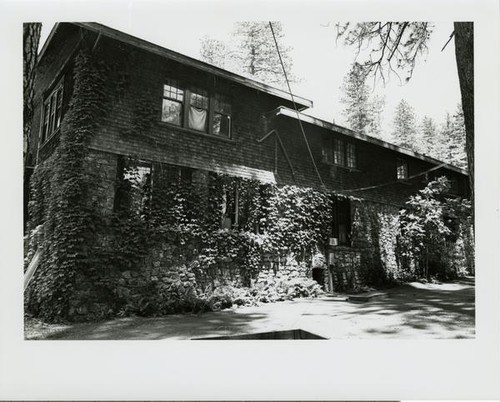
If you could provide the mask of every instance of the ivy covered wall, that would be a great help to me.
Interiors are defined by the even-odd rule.
[[[278,186],[212,172],[148,160],[142,156],[97,150],[92,139],[106,130],[110,111],[122,102],[110,102],[114,70],[96,61],[90,52],[83,50],[75,60],[74,87],[68,111],[62,122],[58,145],[52,155],[38,165],[33,175],[30,230],[37,235],[31,237],[28,256],[39,246],[43,249],[41,264],[25,296],[27,310],[47,320],[75,319],[82,320],[129,313],[162,314],[178,311],[197,311],[205,309],[207,304],[218,306],[227,305],[229,294],[234,301],[254,297],[261,301],[275,301],[299,295],[317,294],[318,286],[311,278],[313,268],[322,270],[327,290],[345,290],[406,279],[412,275],[412,265],[404,259],[398,241],[399,228],[398,208],[390,205],[350,198],[351,229],[349,235],[350,247],[328,247],[335,219],[333,194],[315,189],[290,185]],[[133,118],[135,131],[148,130],[142,123],[151,118],[142,108]],[[127,131],[119,141],[127,143],[130,136],[138,134]],[[333,252],[333,261],[328,261],[329,252]]]

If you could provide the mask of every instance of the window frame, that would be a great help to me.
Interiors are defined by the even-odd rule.
[[[41,106],[41,120],[39,137],[40,145],[47,143],[60,129],[62,123],[63,117],[64,80],[62,78],[49,93],[49,95],[45,96]]]
[[[180,83],[176,80],[171,79],[167,79],[163,85],[162,102],[162,107],[160,119],[161,122],[173,125],[179,127],[183,127],[184,123],[185,115],[184,109],[184,104],[186,97],[186,91],[181,87]],[[164,121],[163,118],[164,114],[163,109],[164,103],[165,101],[174,102],[180,104],[179,124],[169,121]],[[168,85],[169,89],[165,89]],[[181,96],[181,99],[178,97]],[[174,90],[171,89],[174,88]]]
[[[174,126],[190,132],[202,134],[221,139],[232,140],[232,119],[233,111],[231,99],[227,94],[207,89],[203,86],[185,85],[182,81],[173,79],[167,79],[163,81],[162,108],[160,119],[161,123]],[[192,104],[193,94],[201,95],[207,97],[207,119],[204,130],[199,130],[189,126],[189,113],[191,107],[199,107]],[[181,104],[181,116],[179,125],[164,120],[163,115],[163,103],[166,98]],[[217,114],[227,117],[228,123],[228,133],[215,133],[214,128],[214,119]],[[183,91],[183,100],[173,99],[165,96],[165,86],[170,85],[169,82],[174,82],[177,89]],[[230,110],[229,112],[216,110],[216,100],[222,98]]]
[[[409,164],[407,160],[401,158],[397,158],[396,165],[396,176],[397,180],[407,180],[409,177]],[[401,174],[400,175],[400,171],[401,167],[403,169]]]
[[[358,156],[356,143],[352,141],[346,141],[343,139],[325,135],[322,140],[322,162],[347,169],[352,171],[354,170],[358,170]]]

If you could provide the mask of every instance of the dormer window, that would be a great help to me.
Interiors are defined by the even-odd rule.
[[[189,88],[183,88],[177,81],[168,79],[164,85],[162,111],[161,121],[178,126],[205,133],[220,136],[231,137],[231,105],[227,97],[218,93],[209,93],[206,89],[193,87]]]
[[[63,86],[61,81],[45,100],[43,104],[42,124],[41,139],[42,144],[48,139],[59,129],[62,119],[62,106]]]

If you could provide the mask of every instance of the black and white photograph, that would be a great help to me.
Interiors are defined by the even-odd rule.
[[[360,3],[344,10],[339,2],[316,2],[305,12],[305,2],[257,2],[269,10],[256,10],[247,2],[240,11],[223,2],[138,2],[94,2],[102,11],[92,13],[79,2],[68,2],[68,9],[55,11],[54,4],[35,2],[34,9],[49,8],[38,15],[22,5],[5,31],[14,26],[11,56],[16,59],[17,102],[2,97],[2,109],[18,116],[12,135],[19,178],[15,180],[16,230],[13,276],[16,310],[1,309],[18,324],[15,339],[22,362],[53,355],[56,371],[70,369],[58,359],[78,368],[78,379],[60,380],[60,396],[51,396],[41,382],[19,398],[220,399],[350,399],[493,398],[500,394],[492,379],[499,370],[497,317],[489,318],[492,310],[498,312],[498,235],[487,236],[498,223],[498,161],[488,159],[498,151],[498,139],[488,140],[498,127],[498,36],[492,45],[490,61],[485,54],[484,32],[498,33],[497,3],[487,1],[466,19],[472,3],[465,3],[449,16],[442,11],[452,3],[439,1],[435,12],[419,10],[418,1],[391,12],[369,14]],[[121,373],[147,366],[132,393],[124,394],[133,384],[103,386],[104,379],[87,367],[92,355],[113,360]],[[417,387],[419,377],[430,378],[450,367],[435,393]],[[213,363],[213,368],[194,390],[184,383],[188,374],[194,380]],[[485,375],[469,384],[456,379],[482,369]],[[78,390],[86,382],[100,385],[92,390]],[[15,6],[4,3],[0,6],[14,15]],[[5,395],[13,400],[14,380]],[[274,382],[268,383],[273,372],[281,371]],[[407,377],[398,367],[409,365]],[[396,372],[392,380],[383,373]]]

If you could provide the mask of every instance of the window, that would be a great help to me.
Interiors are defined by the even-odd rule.
[[[151,207],[152,181],[152,165],[146,162],[127,159],[120,157],[118,161],[118,168],[117,172],[119,181],[119,184],[115,198],[115,211],[127,211],[142,217],[148,216]]]
[[[347,167],[350,168],[354,169],[357,167],[356,158],[355,145],[351,143],[347,143]]]
[[[230,136],[231,116],[231,106],[229,102],[227,97],[216,93],[214,101],[214,117],[212,123],[212,133],[218,135]]]
[[[346,199],[335,198],[333,208],[333,236],[338,239],[338,244],[342,246],[350,246],[351,228],[351,218],[350,201]]]
[[[356,147],[354,143],[346,142],[342,140],[334,138],[332,139],[328,134],[324,134],[322,138],[322,160],[324,163],[333,164],[346,167],[350,169],[357,169],[357,158]]]
[[[180,126],[182,125],[182,113],[184,97],[184,91],[180,88],[176,81],[172,80],[167,80],[167,84],[164,85],[163,99],[162,110],[162,115],[161,120],[165,122]]]
[[[342,140],[334,139],[333,142],[333,148],[334,164],[342,166],[345,166],[345,156],[344,143]]]
[[[408,164],[405,160],[399,159],[397,159],[397,179],[400,180],[404,180],[408,178]]]
[[[188,127],[200,131],[207,132],[207,125],[209,110],[209,100],[207,91],[197,88],[190,93],[190,103],[188,119]]]
[[[46,99],[44,102],[42,112],[42,122],[41,143],[43,143],[55,133],[59,128],[61,123],[62,117],[62,103],[63,87],[61,82],[57,86]]]
[[[228,97],[218,93],[210,94],[206,89],[192,87],[183,89],[177,81],[173,80],[168,80],[164,85],[162,111],[161,121],[183,127],[202,132],[219,136],[231,137],[231,106]]]

